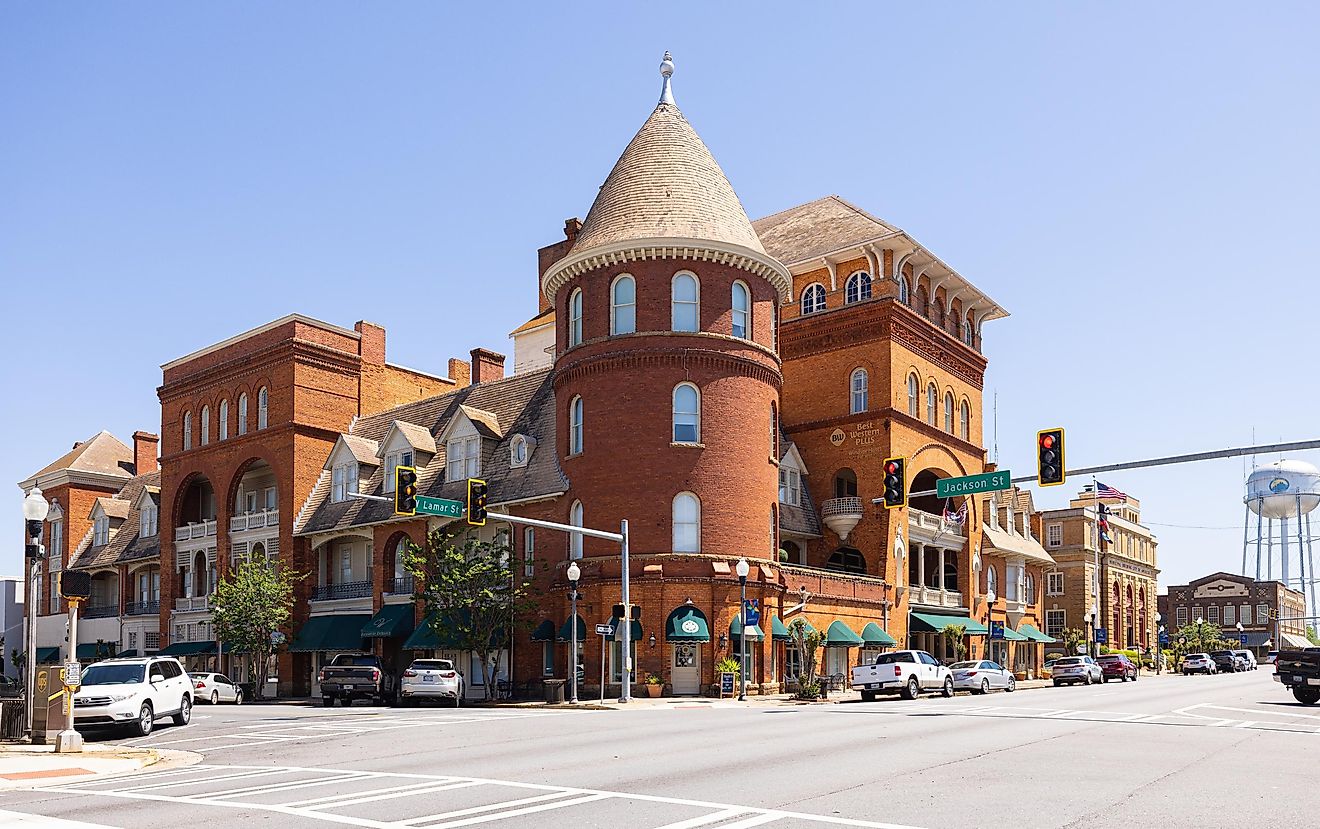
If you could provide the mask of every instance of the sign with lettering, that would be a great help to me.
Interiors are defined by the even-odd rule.
[[[941,479],[936,482],[936,497],[945,498],[1011,489],[1011,473],[1006,469],[993,472],[961,477]]]
[[[722,673],[720,676],[720,696],[735,694],[735,681],[736,675],[733,673]]]
[[[846,439],[846,433],[841,429],[837,428],[832,431],[830,436],[830,440],[833,446],[837,447],[842,445]]]

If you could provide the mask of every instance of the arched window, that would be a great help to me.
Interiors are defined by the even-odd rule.
[[[910,306],[910,299],[908,283],[905,277],[899,275],[898,282],[898,299],[902,304]]]
[[[581,396],[575,396],[570,403],[570,421],[569,454],[574,455],[583,452],[584,406]]]
[[[778,449],[779,445],[779,426],[777,406],[773,401],[770,406],[770,438],[771,456],[777,460],[779,457]]]
[[[410,585],[407,590],[400,589],[404,587],[409,575],[406,564],[406,553],[409,540],[405,535],[397,541],[393,554],[393,576],[395,583],[393,592],[398,593],[411,591]]]
[[[907,385],[908,397],[908,414],[914,418],[919,418],[919,380],[915,374],[909,374]]]
[[[576,527],[584,527],[584,510],[581,501],[575,501],[570,508],[569,524]],[[581,534],[574,533],[570,535],[569,554],[570,559],[579,559],[583,557],[583,538]]]
[[[851,468],[843,468],[838,471],[835,476],[835,498],[853,497],[857,497],[858,493],[858,487],[856,474]]]
[[[265,429],[268,424],[268,411],[269,397],[267,388],[263,386],[259,389],[258,396],[258,405],[257,430]]]
[[[218,410],[218,417],[219,421],[217,431],[219,440],[223,441],[229,438],[229,407],[228,400],[225,399],[220,402]]]
[[[1035,587],[1034,576],[1028,571],[1025,576],[1025,601],[1030,604],[1036,602],[1035,593]]]
[[[210,412],[209,405],[204,405],[201,410],[200,422],[201,422],[200,442],[202,446],[208,445],[210,436]]]
[[[986,567],[986,589],[987,597],[993,595],[997,596],[997,572],[994,565],[991,564]]]
[[[689,492],[683,492],[674,497],[672,504],[672,542],[673,552],[696,553],[700,548],[700,503],[697,496]]]
[[[960,405],[959,422],[959,437],[965,441],[969,439],[969,422],[970,416],[969,405],[967,401],[963,400]]]
[[[671,329],[677,332],[694,332],[699,330],[699,287],[696,277],[691,273],[681,272],[674,276],[671,287]]]
[[[937,425],[938,420],[938,390],[933,381],[927,387],[926,401],[927,415],[927,422],[933,426]]]
[[[688,443],[695,444],[700,442],[700,395],[696,386],[690,383],[681,383],[675,387],[672,396],[672,440],[676,443]]]
[[[236,433],[241,436],[247,433],[248,427],[248,396],[245,392],[240,394],[238,400],[237,423]]]
[[[636,329],[636,288],[634,278],[628,275],[621,275],[615,279],[611,289],[611,333],[616,335],[634,333]]]
[[[731,308],[732,312],[732,336],[742,338],[750,338],[751,308],[750,293],[747,285],[741,281],[735,281],[732,286]]]
[[[964,319],[961,324],[961,334],[963,342],[970,347],[973,345],[973,330],[971,324]]]
[[[818,312],[825,309],[826,294],[825,289],[820,283],[814,283],[804,289],[801,299],[801,313],[805,315]]]
[[[583,290],[579,288],[574,290],[570,296],[569,305],[568,342],[569,347],[578,345],[582,342],[583,332],[582,324],[583,320]]]
[[[192,448],[192,416],[190,411],[185,411],[183,418],[183,429],[182,444],[183,450],[188,450]]]
[[[946,560],[944,567],[943,580],[943,586],[945,590],[952,591],[958,591],[958,569],[956,560]]]
[[[846,282],[845,303],[850,304],[870,299],[872,294],[872,279],[867,272],[858,272],[850,276]]]
[[[860,551],[851,547],[840,547],[833,552],[827,562],[827,569],[857,574],[866,574],[866,569],[865,561]]]
[[[951,392],[946,391],[943,404],[944,414],[944,428],[947,433],[954,434],[954,398]]]
[[[868,372],[863,368],[857,368],[851,373],[850,388],[850,413],[855,414],[867,411],[868,407]]]

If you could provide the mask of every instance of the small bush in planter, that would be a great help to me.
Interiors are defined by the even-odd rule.
[[[715,666],[716,673],[725,673],[738,674],[740,670],[739,662],[735,659],[730,657],[725,657],[718,661]]]

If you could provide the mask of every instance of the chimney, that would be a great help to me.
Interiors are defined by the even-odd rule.
[[[359,349],[359,355],[365,363],[380,365],[385,364],[385,354],[386,350],[385,339],[386,331],[382,326],[366,321],[358,321],[355,325],[355,330],[360,334]]]
[[[540,280],[552,264],[564,258],[571,251],[583,223],[577,217],[565,219],[564,228],[565,239],[538,249],[538,314],[547,311],[552,307],[550,302],[540,287]]]
[[[158,445],[160,440],[159,435],[143,431],[137,431],[132,434],[133,442],[133,461],[136,474],[140,475],[156,471],[158,467],[157,454]]]
[[[448,361],[448,377],[455,381],[457,388],[463,388],[471,384],[471,368],[469,363],[458,358],[450,358]]]
[[[476,384],[498,380],[503,378],[505,357],[504,355],[482,348],[471,349],[471,383]]]

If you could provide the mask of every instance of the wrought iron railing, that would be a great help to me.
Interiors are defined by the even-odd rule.
[[[142,602],[133,602],[125,605],[125,616],[134,616],[155,615],[159,614],[160,601],[144,601]]]
[[[330,585],[322,585],[314,588],[311,598],[312,601],[334,600],[367,597],[371,595],[372,581],[356,581]]]
[[[410,575],[394,578],[386,592],[390,595],[399,595],[412,594],[414,591],[414,578]]]
[[[89,605],[83,608],[81,614],[82,618],[87,619],[107,618],[117,616],[119,612],[119,608],[117,604],[103,604],[101,605]]]

